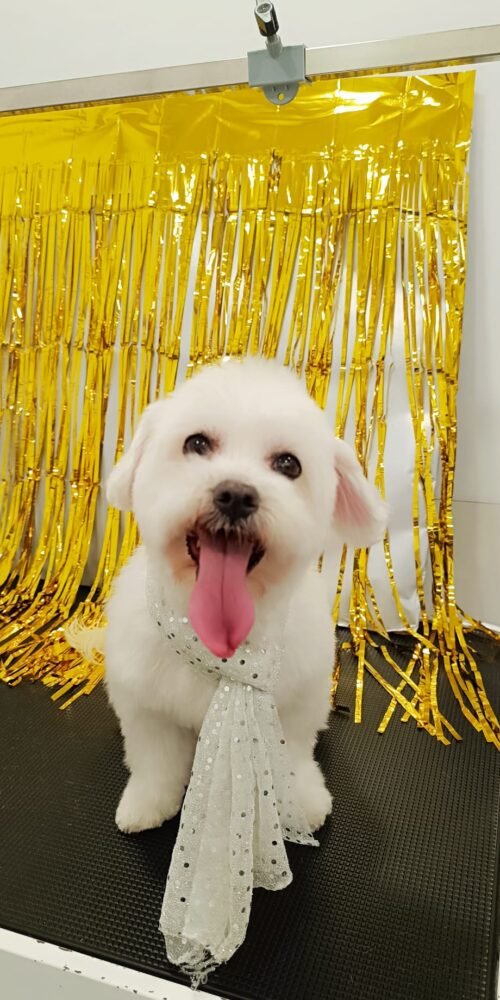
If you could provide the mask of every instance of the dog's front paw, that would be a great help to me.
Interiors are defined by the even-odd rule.
[[[324,824],[332,809],[332,798],[325,786],[322,779],[318,777],[313,781],[308,784],[302,783],[299,789],[300,803],[306,819],[312,831],[314,832],[320,829]]]
[[[120,831],[127,834],[140,832],[159,827],[178,813],[182,803],[182,795],[171,793],[158,794],[158,790],[153,790],[143,783],[131,777],[123,793],[116,812],[115,820]]]
[[[319,830],[324,824],[332,809],[332,796],[324,786],[321,790],[317,790],[311,795],[306,812],[306,817],[313,832]]]

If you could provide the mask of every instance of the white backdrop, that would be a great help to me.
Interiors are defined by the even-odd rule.
[[[455,512],[457,528],[457,597],[471,613],[500,625],[500,169],[500,132],[498,122],[500,107],[500,63],[478,68],[470,204],[469,267],[459,406],[459,447]],[[0,63],[0,87],[12,85],[240,56],[259,44],[252,12],[254,0],[187,0],[176,4],[169,0],[105,0],[89,0],[79,5],[56,0],[28,0],[20,5],[1,0],[3,53]],[[322,45],[492,23],[500,20],[499,0],[441,0],[422,0],[418,3],[394,4],[393,0],[361,0],[352,4],[337,5],[328,0],[276,0],[285,42]]]

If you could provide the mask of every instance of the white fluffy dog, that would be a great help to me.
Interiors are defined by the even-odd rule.
[[[317,736],[327,722],[334,649],[330,592],[316,565],[332,534],[354,545],[368,545],[383,536],[386,509],[376,490],[367,482],[351,449],[333,436],[326,419],[294,374],[270,361],[247,360],[204,369],[171,396],[146,408],[130,447],[110,475],[108,501],[117,508],[134,511],[143,542],[120,574],[107,607],[106,661],[108,694],[120,721],[130,777],[118,807],[115,821],[123,832],[135,832],[159,826],[179,811],[189,778],[198,733],[217,683],[178,656],[152,619],[146,597],[146,577],[149,566],[161,581],[167,604],[179,615],[188,615],[197,634],[216,657],[231,657],[248,635],[258,643],[261,635],[284,637],[284,652],[276,702],[296,777],[299,803],[312,829],[321,827],[331,808],[331,798],[313,755]]]

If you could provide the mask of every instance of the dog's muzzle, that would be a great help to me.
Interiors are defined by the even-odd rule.
[[[261,539],[254,518],[258,513],[261,500],[258,492],[253,486],[233,480],[224,480],[214,487],[211,493],[211,508],[196,522],[190,526],[186,534],[186,545],[189,555],[199,570],[201,549],[214,550],[226,554],[247,551],[246,572],[250,573],[258,564],[265,554],[265,545]]]

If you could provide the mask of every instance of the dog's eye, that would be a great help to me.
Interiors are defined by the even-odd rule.
[[[297,457],[289,453],[283,453],[274,457],[271,463],[273,470],[293,480],[300,477],[302,470],[301,464]]]
[[[189,454],[191,453],[203,456],[213,452],[214,444],[208,436],[202,433],[197,433],[187,437],[183,446],[183,454]]]

